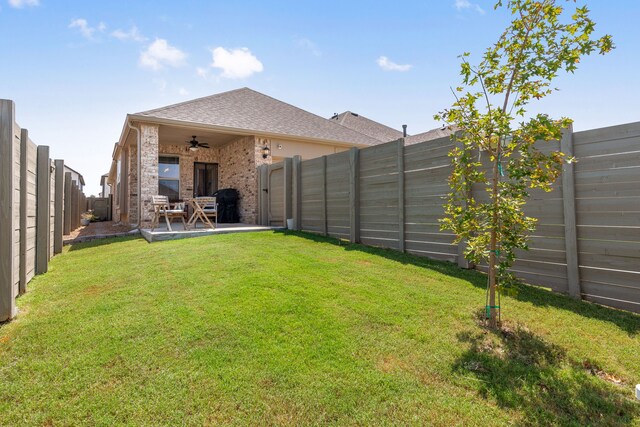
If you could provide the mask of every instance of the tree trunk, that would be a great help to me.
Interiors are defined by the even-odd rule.
[[[498,167],[500,146],[497,147],[498,155],[493,166],[493,175],[492,192],[494,208],[492,215],[491,225],[490,244],[489,271],[489,304],[490,308],[489,313],[489,327],[494,329],[497,328],[496,294],[497,278],[496,269],[497,259],[497,243],[498,213],[497,209],[499,201],[498,196],[499,169]]]

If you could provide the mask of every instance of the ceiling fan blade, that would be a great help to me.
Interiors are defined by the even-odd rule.
[[[203,148],[210,148],[210,146],[206,143],[200,143],[199,146]]]

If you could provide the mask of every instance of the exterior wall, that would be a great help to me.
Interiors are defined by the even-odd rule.
[[[150,225],[153,217],[152,206],[151,207],[152,196],[158,194],[158,163],[159,141],[159,126],[154,124],[140,124],[141,139],[140,156],[140,196],[141,203],[140,226],[145,226]],[[130,204],[131,212],[129,223],[133,223],[135,220],[133,214],[134,206]],[[130,180],[130,188],[135,188]]]
[[[306,160],[326,155],[337,153],[348,150],[351,147],[344,147],[306,142],[298,141],[271,139],[270,140],[262,139],[270,148],[274,163],[286,158],[290,158],[296,155],[302,156],[302,160]]]
[[[261,148],[264,144],[263,140],[254,136],[247,136],[237,140],[220,148],[219,183],[220,188],[236,188],[240,193],[240,201],[239,206],[241,221],[247,223],[255,223],[257,220],[257,197],[258,193],[257,182],[257,166],[263,163],[261,152]],[[266,160],[270,163],[270,158]]]
[[[123,153],[123,158],[122,163],[123,171],[121,176],[122,182],[122,193],[120,201],[122,211],[124,216],[122,219],[127,222],[137,222],[138,214],[138,179],[137,175],[138,171],[138,154],[137,143],[129,144],[127,149]]]

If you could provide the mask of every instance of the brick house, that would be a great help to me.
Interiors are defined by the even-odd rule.
[[[115,145],[112,162],[107,181],[113,193],[113,220],[144,227],[153,219],[150,204],[152,195],[163,194],[174,200],[182,200],[196,196],[209,195],[220,188],[236,188],[240,193],[240,213],[242,223],[255,223],[257,211],[257,167],[297,155],[307,159],[335,153],[354,147],[366,147],[401,137],[403,133],[364,118],[343,123],[338,120],[324,118],[247,88],[243,88],[148,111],[127,115],[119,141]],[[200,145],[189,143],[194,138]]]

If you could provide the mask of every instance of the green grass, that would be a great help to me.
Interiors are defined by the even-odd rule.
[[[303,234],[263,233],[222,235],[150,244],[135,238],[115,239],[76,245],[51,261],[50,272],[31,281],[28,293],[17,301],[21,312],[15,321],[0,327],[0,425],[324,425],[640,425],[640,405],[634,401],[633,388],[640,380],[640,316],[579,302],[532,287],[524,287],[516,298],[503,298],[504,332],[494,333],[483,328],[477,317],[484,300],[484,277],[477,272],[460,270],[453,265]]]

